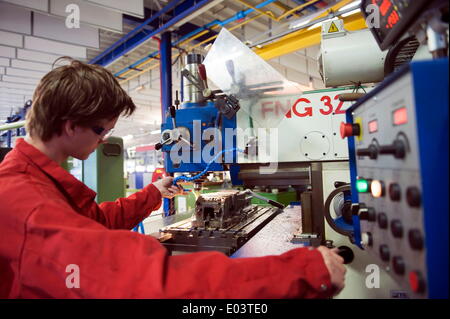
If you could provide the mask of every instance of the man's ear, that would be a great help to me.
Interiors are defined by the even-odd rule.
[[[67,135],[69,137],[73,137],[75,134],[75,130],[76,126],[72,121],[68,120],[63,123],[63,134]]]

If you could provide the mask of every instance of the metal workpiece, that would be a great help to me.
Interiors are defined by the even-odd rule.
[[[212,193],[208,193],[200,195],[196,202],[195,209],[195,220],[191,223],[194,227],[217,228],[226,228],[241,221],[243,219],[245,219],[249,209],[246,210],[250,203],[250,199],[246,193],[235,190],[221,190],[223,191]]]

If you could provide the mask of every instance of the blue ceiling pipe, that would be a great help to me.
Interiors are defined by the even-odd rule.
[[[232,17],[223,21],[217,19],[189,33],[182,37],[178,40],[173,43],[172,42],[172,46],[176,46],[183,41],[197,34],[202,31],[207,30],[213,26],[218,25],[223,26],[229,23],[246,17],[250,13],[256,11],[251,8],[244,11],[241,11],[237,13]],[[155,51],[147,56],[142,58],[125,68],[113,74],[120,79],[121,74],[131,69],[136,69],[137,66],[143,62],[152,58],[154,58],[158,55],[158,51]],[[277,0],[267,0],[255,6],[258,9],[276,1]],[[173,20],[170,20],[167,24]],[[161,30],[164,26],[160,28]]]
[[[95,65],[96,64],[105,65],[109,63],[109,60],[113,59],[117,57],[116,55],[121,56],[127,48],[133,47],[133,44],[137,42],[149,32],[146,29],[150,23],[154,21],[161,16],[166,13],[173,9],[173,8],[183,0],[172,0],[163,8],[154,15],[153,15],[147,19],[123,37],[117,41],[108,48],[103,52],[88,62]]]
[[[162,32],[174,24],[210,2],[212,0],[186,0],[193,4],[189,9],[174,17],[152,33],[145,29],[146,26],[160,16],[174,8],[176,4],[182,0],[174,0],[165,7],[154,16],[149,18],[136,28],[119,40],[101,54],[88,62],[90,63],[105,66],[121,56],[129,52],[150,38]]]

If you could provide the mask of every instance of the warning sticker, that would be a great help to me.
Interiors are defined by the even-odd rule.
[[[338,27],[336,26],[335,22],[332,22],[329,28],[328,33],[334,33],[339,31]]]

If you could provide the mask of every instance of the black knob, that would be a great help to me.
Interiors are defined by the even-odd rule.
[[[171,117],[175,119],[176,115],[176,110],[175,106],[171,105],[170,108],[170,113]]]
[[[352,262],[354,258],[354,254],[351,248],[350,248],[346,246],[342,246],[338,247],[338,253],[344,260],[344,264],[348,264]]]
[[[382,229],[386,229],[388,226],[388,218],[386,214],[382,212],[378,214],[378,226]]]
[[[359,215],[360,220],[366,220],[371,222],[376,221],[376,213],[374,208],[370,207],[369,207],[365,209],[361,209]]]
[[[339,181],[335,181],[334,183],[334,187],[337,188],[342,187],[340,186],[348,185],[348,183],[346,182]]]
[[[360,156],[369,156],[370,159],[376,159],[378,156],[378,148],[374,145],[373,144],[368,147],[369,148],[358,149],[357,151],[357,155]]]
[[[156,144],[155,145],[155,150],[160,150],[162,148],[163,144],[162,143],[158,143]]]
[[[390,257],[390,251],[387,245],[383,244],[384,245],[380,245],[379,250],[380,256],[383,261],[389,261]]]
[[[413,186],[407,188],[406,195],[408,204],[412,207],[420,207],[421,203],[421,195],[420,191],[417,187]]]
[[[394,201],[399,201],[401,198],[401,190],[400,185],[396,183],[393,183],[389,185],[389,195],[391,200]]]
[[[420,230],[416,229],[413,229],[408,232],[408,238],[411,248],[415,250],[419,250],[423,249],[424,241]]]
[[[394,272],[399,275],[403,275],[405,272],[405,263],[402,257],[398,256],[394,256],[392,261],[393,265]]]
[[[403,235],[403,227],[400,220],[399,220],[396,219],[391,221],[391,231],[394,237],[399,238],[401,238]]]
[[[379,154],[387,154],[394,155],[395,158],[397,158],[401,159],[405,157],[406,153],[406,146],[404,142],[400,140],[396,140],[390,145],[380,146],[379,149]]]
[[[367,206],[363,203],[355,203],[351,205],[351,211],[352,215],[358,215],[360,210],[360,209],[365,207]]]
[[[346,200],[348,201],[344,201],[344,204],[342,208],[342,217],[344,221],[348,224],[353,225],[353,221],[351,208],[352,204],[350,200]]]

